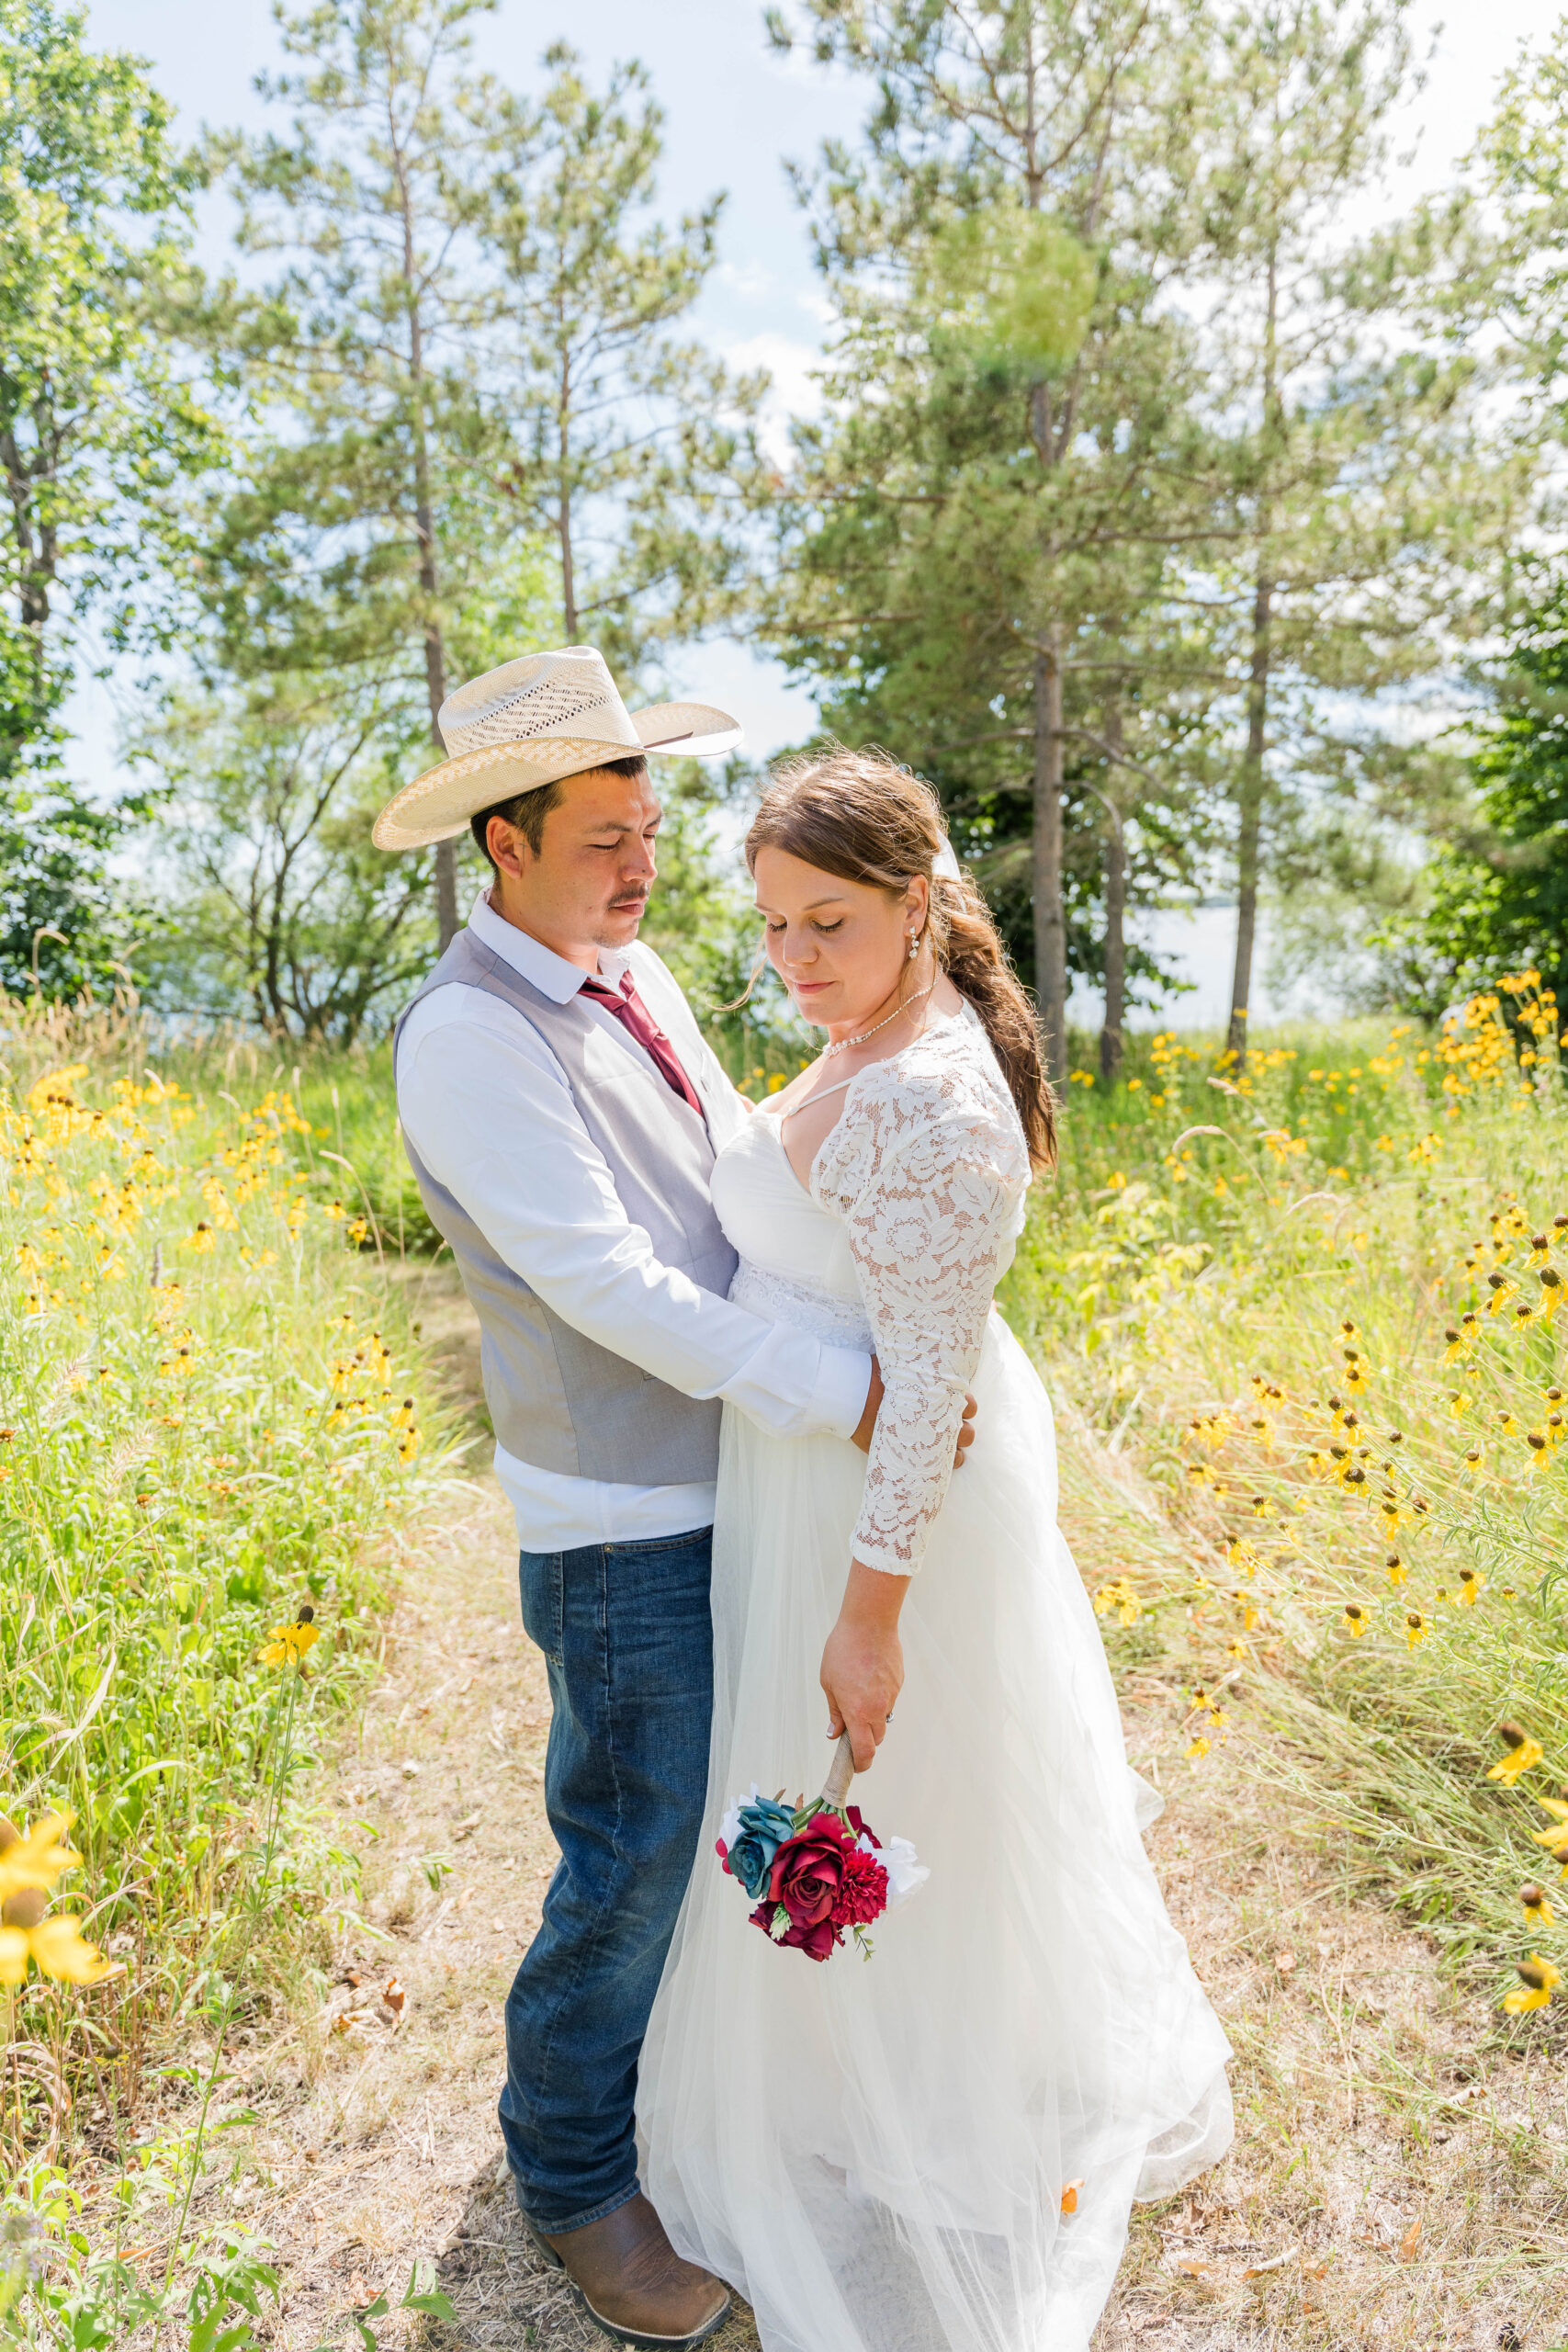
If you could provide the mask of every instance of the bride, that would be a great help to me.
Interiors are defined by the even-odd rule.
[[[827,1030],[821,1057],[726,1147],[713,1172],[714,1203],[740,1261],[732,1296],[840,1342],[875,1346],[886,1388],[868,1461],[829,1438],[773,1439],[726,1410],[714,1542],[715,1704],[705,1835],[643,2052],[638,2105],[648,2191],[681,2252],[726,2278],[752,2303],[765,2352],[1080,2352],[1116,2274],[1133,2199],[1165,2197],[1225,2152],[1233,2133],[1224,2033],[1196,1983],[1144,1852],[1114,1694],[1092,1611],[1058,1530],[1051,1407],[1034,1370],[990,1303],[1021,1227],[1030,1174],[1053,1159],[1052,1107],[1032,1017],[979,894],[957,873],[933,794],[879,753],[837,752],[784,771],[764,799],[746,843],[772,961],[807,1020]],[[769,1942],[712,1849],[738,1790],[816,1791],[842,1729],[868,1781],[855,1792],[881,1834],[912,1838],[931,1882],[879,1924],[869,1964],[848,1944],[824,1966]],[[970,1462],[953,1475],[954,1439],[968,1387],[980,1403]]]

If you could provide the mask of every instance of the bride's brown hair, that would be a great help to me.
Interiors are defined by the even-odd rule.
[[[932,863],[947,840],[938,799],[931,788],[874,747],[855,751],[840,748],[793,759],[777,769],[746,837],[747,864],[753,871],[759,851],[773,846],[828,874],[901,896],[913,877],[923,876],[931,885],[928,932],[938,966],[975,1008],[987,1031],[1015,1102],[1034,1168],[1048,1169],[1055,1164],[1055,1103],[1043,1063],[1037,1023],[984,899],[970,877],[932,876]]]

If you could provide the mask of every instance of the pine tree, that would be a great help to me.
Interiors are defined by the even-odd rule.
[[[525,532],[556,548],[562,630],[569,643],[588,636],[621,675],[631,675],[664,643],[694,633],[728,606],[739,559],[736,532],[756,463],[749,425],[764,386],[760,376],[738,380],[706,350],[675,337],[715,266],[720,197],[671,228],[652,218],[664,123],[640,64],[615,66],[602,93],[590,87],[576,52],[561,41],[543,60],[551,78],[540,100],[512,97],[496,123],[497,173],[491,187],[487,243],[497,287],[496,403],[506,425],[505,481]]]
[[[507,575],[509,525],[492,492],[500,445],[480,389],[481,362],[496,304],[481,252],[501,94],[469,71],[473,19],[494,9],[495,0],[321,0],[277,17],[284,48],[299,69],[261,80],[264,94],[292,112],[288,134],[218,141],[212,153],[241,205],[241,251],[286,258],[284,272],[262,294],[231,279],[210,311],[212,335],[239,371],[254,417],[249,467],[220,518],[204,581],[220,661],[235,674],[340,675],[362,694],[372,677],[388,725],[400,725],[411,759],[421,733],[433,758],[443,751],[436,718],[447,691],[454,638],[483,634],[483,612],[527,592]],[[437,931],[443,946],[457,929],[457,852],[446,842],[434,854]]]

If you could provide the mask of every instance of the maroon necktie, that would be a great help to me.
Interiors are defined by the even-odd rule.
[[[629,967],[623,976],[617,990],[603,980],[586,978],[581,990],[609,1012],[647,1052],[671,1088],[702,1117],[703,1106],[667,1035],[658,1026],[636,989]]]

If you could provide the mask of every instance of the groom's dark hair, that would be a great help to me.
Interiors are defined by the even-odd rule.
[[[552,782],[495,804],[472,816],[469,826],[478,847],[496,872],[488,846],[488,823],[498,816],[519,830],[536,858],[542,854],[544,825],[550,811],[560,804],[563,786],[570,778]],[[648,763],[641,755],[596,763],[593,772],[605,772],[632,780],[648,774]]]

